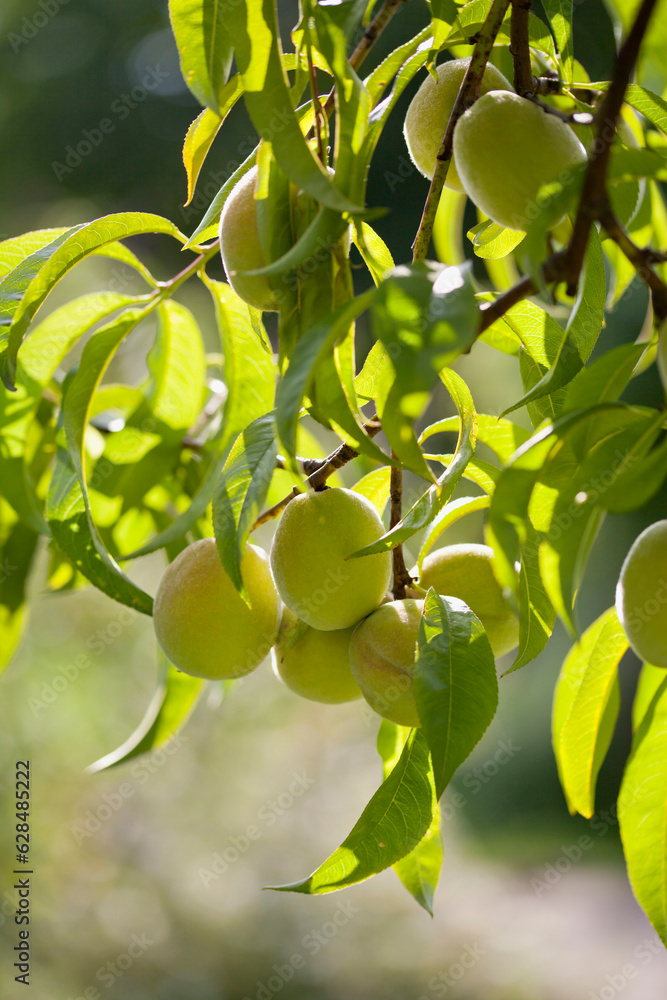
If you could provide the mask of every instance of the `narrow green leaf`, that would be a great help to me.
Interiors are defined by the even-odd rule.
[[[213,199],[201,221],[185,244],[183,249],[190,249],[217,237],[221,212],[227,199],[238,182],[256,163],[258,148],[257,146],[224,183]]]
[[[611,486],[647,452],[658,435],[664,417],[654,411],[636,411],[629,408],[609,415],[607,420],[598,424],[595,429],[601,435],[606,432],[606,437],[590,440],[592,434],[581,437],[581,445],[587,449],[582,455],[577,448],[578,438],[571,439],[572,449],[565,449],[547,464],[541,478],[549,488],[558,490],[550,514],[542,517],[538,526],[545,534],[539,553],[541,574],[549,597],[567,628],[576,635],[576,619],[573,613],[575,597],[583,575],[590,550],[603,517],[602,499]]]
[[[367,266],[376,286],[380,283],[388,272],[395,266],[391,253],[384,242],[368,223],[362,221],[360,226],[353,225],[353,241]]]
[[[513,230],[499,225],[490,220],[486,220],[469,230],[467,234],[473,245],[475,256],[484,259],[501,259],[509,255],[525,238],[525,232]]]
[[[360,479],[351,489],[368,499],[376,508],[381,518],[389,500],[390,480],[391,470],[385,466],[372,471]]]
[[[153,381],[148,403],[152,416],[160,423],[162,431],[177,440],[181,439],[184,432],[194,424],[201,411],[205,393],[206,359],[202,333],[192,313],[184,306],[173,300],[167,300],[160,305],[158,312],[158,328],[154,346],[147,358]]]
[[[39,537],[34,530],[19,521],[4,500],[0,499],[0,673],[9,664],[21,640],[27,620],[26,591],[27,582],[33,563]]]
[[[638,363],[646,348],[646,344],[623,344],[606,352],[585,368],[575,377],[568,387],[563,409],[569,410],[583,408],[599,402],[616,400],[627,386]]]
[[[254,420],[239,436],[218,481],[213,499],[213,522],[217,545],[223,567],[239,592],[247,599],[241,571],[241,562],[246,543],[254,523],[263,508],[276,465],[277,447],[274,413],[269,413]]]
[[[426,596],[418,641],[419,649],[414,674],[414,694],[424,733],[431,751],[437,798],[441,796],[455,772],[472,751],[492,721],[498,702],[498,685],[493,654],[483,626],[466,604],[455,598],[439,596],[432,587]]]
[[[91,526],[78,475],[67,451],[61,449],[57,452],[55,465],[47,495],[45,513],[53,538],[62,552],[79,571],[102,592],[113,599],[148,615],[152,615],[153,600],[147,594],[126,577],[108,553],[104,559],[97,548],[96,542],[100,544],[95,531]]]
[[[463,497],[450,501],[440,512],[431,524],[423,539],[418,558],[418,566],[420,570],[424,559],[437,539],[449,526],[468,514],[487,509],[490,504],[490,497],[486,495],[471,497]]]
[[[510,673],[522,667],[533,660],[545,647],[552,633],[556,618],[556,612],[546,592],[539,569],[539,537],[530,525],[526,525],[526,538],[520,547],[519,600],[519,641],[517,655],[512,665],[504,674]]]
[[[220,474],[229,455],[232,442],[255,419],[270,410],[273,404],[276,369],[272,354],[266,340],[259,314],[240,299],[230,286],[203,276],[203,280],[213,298],[224,361],[224,377],[227,390],[220,429],[211,443],[214,453],[207,471],[189,507],[175,519],[173,523],[140,548],[124,558],[137,558],[178,541],[192,528],[203,514],[211,500]]]
[[[478,442],[487,445],[497,456],[503,464],[507,463],[514,452],[528,440],[530,436],[529,431],[507,419],[478,413],[476,417],[476,437]],[[449,432],[459,432],[460,419],[457,415],[436,422],[428,426],[420,435],[418,442],[422,443],[430,437],[438,433]]]
[[[445,187],[442,192],[437,211],[433,229],[433,240],[438,260],[447,265],[461,265],[465,260],[465,254],[463,248],[462,233],[463,221],[467,197],[464,192],[455,191],[449,188]]]
[[[603,327],[606,293],[603,256],[599,237],[596,230],[592,228],[582,278],[580,282],[575,303],[569,319],[565,335],[551,367],[535,386],[516,403],[507,409],[503,415],[544,396],[550,394],[568,384],[582,368],[590,355]]]
[[[356,884],[391,866],[411,852],[420,842],[430,828],[437,801],[428,747],[423,733],[419,730],[412,730],[406,742],[398,762],[364,810],[359,820],[341,846],[308,878],[291,884],[271,888],[308,894],[321,894]]]
[[[472,397],[464,381],[452,369],[444,368],[440,373],[440,377],[446,386],[459,411],[460,423],[459,437],[456,450],[446,470],[430,488],[420,497],[397,525],[386,533],[376,542],[352,554],[353,558],[390,550],[430,524],[448,501],[474,455],[476,416]]]
[[[572,26],[573,10],[573,0],[544,0],[544,7],[555,36],[562,70],[562,78],[565,84],[571,83],[573,79],[574,62]]]
[[[256,418],[272,409],[276,378],[276,365],[258,313],[239,298],[230,286],[224,283],[205,278],[205,284],[213,296],[221,340],[224,363],[223,375],[227,388],[227,397],[223,411],[224,441],[229,443]]]
[[[667,943],[667,676],[656,692],[635,735],[632,752],[625,771],[618,801],[620,831],[630,880],[636,897],[663,942]]]
[[[443,858],[443,845],[442,841],[440,807],[436,806],[432,822],[424,837],[412,851],[393,865],[394,870],[402,883],[418,904],[432,916],[434,915],[434,896],[441,870]]]
[[[327,356],[331,356],[333,347],[337,340],[345,335],[351,324],[371,303],[376,291],[372,289],[342,306],[332,314],[328,320],[318,323],[299,340],[290,357],[288,367],[279,384],[276,395],[276,422],[280,441],[289,456],[293,458],[296,453],[296,433],[299,415],[304,397],[307,393],[318,366]],[[373,455],[377,458],[377,446],[373,446]],[[380,461],[385,458],[380,451]]]
[[[186,84],[200,103],[215,112],[220,114],[220,106],[223,99],[223,90],[228,78],[233,56],[233,47],[228,24],[229,15],[224,0],[169,0],[169,11],[173,32],[179,52],[181,71]]]
[[[643,663],[637,684],[632,710],[632,727],[633,733],[637,732],[658,690],[663,684],[667,676],[664,668],[656,667],[648,663]]]
[[[4,379],[7,385],[13,385],[16,372],[16,357],[25,332],[41,304],[60,279],[73,267],[95,251],[120,239],[145,233],[158,233],[170,235],[182,242],[186,239],[173,224],[162,217],[145,213],[122,213],[103,217],[69,231],[58,238],[57,247],[51,251],[23,293],[13,318],[0,359]]]
[[[473,344],[478,326],[478,309],[472,285],[470,266],[444,268],[432,264],[396,268],[378,288],[371,307],[371,321],[374,334],[384,345],[394,371],[391,377],[386,368],[381,370],[376,401],[383,429],[394,451],[405,466],[429,481],[433,481],[433,474],[423,457],[413,426],[426,404],[439,372]]]
[[[588,410],[574,411],[565,415],[553,424],[548,424],[536,432],[512,457],[498,479],[491,504],[486,531],[487,541],[495,550],[495,573],[503,586],[514,592],[517,585],[514,566],[520,555],[521,543],[526,539],[528,527],[528,511],[532,494],[546,460],[557,444],[580,425],[596,420],[600,414],[610,411],[621,411],[625,409],[621,404],[601,403]]]
[[[430,827],[418,845],[407,855],[393,865],[393,869],[404,886],[420,906],[433,916],[433,899],[439,878],[443,856],[443,847],[440,829],[440,809],[436,806]],[[377,748],[383,762],[383,773],[385,780],[397,763],[410,732],[408,728],[402,727],[383,719],[378,733]]]
[[[323,205],[337,212],[363,213],[363,206],[350,201],[334,186],[328,173],[315,157],[307,144],[291,102],[289,86],[281,52],[275,0],[245,0],[243,4],[227,5],[225,12],[227,26],[234,42],[236,61],[243,84],[245,103],[254,126],[265,141],[271,142],[275,159],[291,180]]]
[[[131,304],[132,297],[109,292],[100,292],[80,297],[55,310],[35,328],[23,343],[18,356],[16,390],[12,393],[0,388],[0,474],[4,496],[26,524],[30,524],[38,533],[49,534],[35,486],[26,464],[27,440],[43,391],[66,355],[81,336],[112,313]]]
[[[189,676],[177,670],[160,655],[160,669],[156,690],[143,718],[135,730],[122,745],[112,752],[102,757],[86,768],[86,774],[91,775],[126,762],[140,755],[155,750],[174,739],[190,716],[204,690],[205,682],[200,678]]]
[[[561,781],[570,809],[588,818],[594,815],[595,787],[599,770],[609,746],[619,709],[618,666],[628,647],[628,642],[613,607],[597,619],[583,634],[580,641],[574,645],[563,663],[554,699],[553,722],[553,743]]]

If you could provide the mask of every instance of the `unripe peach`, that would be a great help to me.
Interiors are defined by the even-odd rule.
[[[352,673],[369,705],[381,716],[399,725],[415,727],[421,725],[413,692],[413,683],[419,628],[423,606],[423,600],[406,599],[385,603],[357,626],[350,643],[350,660]]]
[[[437,153],[442,143],[450,115],[469,64],[469,57],[445,62],[437,66],[437,83],[429,73],[415,95],[407,111],[404,127],[404,134],[410,155],[418,170],[430,179],[435,171]],[[492,65],[487,63],[481,85],[481,94],[493,90],[511,90],[510,82]],[[455,164],[452,160],[447,171],[446,186],[458,191],[464,191]]]
[[[477,544],[457,544],[444,547],[431,553],[424,559],[419,584],[425,590],[433,587],[439,595],[459,598],[466,603],[483,624],[495,657],[502,656],[517,646],[519,639],[519,621],[511,606],[505,598],[492,570],[493,551],[489,546]],[[416,567],[412,572],[413,577],[417,575]]]
[[[622,566],[616,593],[616,604],[617,614],[632,648],[642,660],[658,667],[667,668],[667,520],[659,520],[643,531],[634,542]]]
[[[158,643],[169,661],[185,673],[211,680],[239,677],[250,672],[267,656],[277,637],[280,621],[280,601],[271,576],[267,554],[256,546],[247,544],[242,558],[241,569],[251,608],[246,604],[223,569],[214,538],[207,538],[192,543],[168,566],[160,582],[154,605],[153,622]]]
[[[373,611],[383,600],[391,575],[391,556],[389,552],[352,559],[346,557],[378,539],[386,532],[376,509],[370,501],[353,491],[339,488],[331,488],[323,491],[300,494],[289,502],[282,515],[275,533],[271,553],[271,566],[278,590],[285,604],[299,617],[314,628],[326,631],[348,628]]]
[[[294,692],[304,698],[330,704],[347,702],[362,696],[351,672],[349,654],[350,640],[355,627],[340,630],[320,631],[301,623],[292,612],[285,608],[279,636],[273,651],[273,664],[276,675]]]
[[[264,311],[274,311],[278,309],[278,300],[266,276],[247,276],[237,273],[247,270],[255,270],[267,265],[260,239],[257,221],[257,207],[255,197],[258,169],[256,165],[244,175],[234,187],[223,207],[220,219],[219,231],[221,255],[229,283],[241,298],[250,305]]]
[[[550,181],[566,181],[572,168],[586,159],[586,152],[582,144],[567,124],[532,101],[505,90],[493,90],[481,97],[460,118],[454,130],[454,160],[463,188],[475,204],[491,219],[500,225],[523,231],[541,210],[537,198],[541,186]]]

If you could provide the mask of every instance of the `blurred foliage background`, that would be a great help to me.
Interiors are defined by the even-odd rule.
[[[623,663],[623,713],[600,779],[598,817],[590,823],[567,815],[550,746],[550,695],[569,641],[559,628],[545,653],[526,669],[503,679],[497,720],[444,799],[445,862],[433,920],[416,908],[391,871],[341,894],[312,898],[260,891],[264,885],[295,880],[314,868],[345,837],[381,777],[375,749],[376,719],[358,703],[330,708],[300,701],[280,686],[267,663],[224,698],[214,686],[169,752],[90,778],[83,767],[123,742],[141,718],[155,686],[156,660],[151,624],[90,590],[53,595],[44,592],[45,552],[33,586],[31,623],[19,655],[2,680],[0,714],[3,880],[0,909],[3,997],[22,996],[10,970],[16,935],[12,875],[14,761],[30,757],[33,776],[33,1000],[110,997],[126,1000],[267,1000],[275,995],[322,1000],[456,996],[462,1000],[565,1000],[623,994],[630,1000],[657,1000],[667,984],[667,960],[625,881],[613,809],[621,765],[629,749],[629,712],[638,663],[629,655]],[[0,19],[1,238],[47,226],[72,225],[109,212],[135,209],[168,215],[188,234],[198,224],[212,196],[255,142],[243,105],[236,106],[206,163],[193,204],[184,208],[185,178],[180,155],[183,135],[199,109],[184,86],[163,0],[3,0]],[[386,130],[370,174],[370,201],[391,210],[376,224],[398,261],[406,261],[429,185],[409,168],[401,118],[420,80],[414,82]],[[612,604],[619,567],[632,540],[645,524],[667,514],[664,495],[638,517],[609,517],[599,537],[579,601],[584,626]],[[480,344],[459,365],[481,412],[498,413],[521,392],[516,362]],[[581,0],[575,12],[575,54],[595,81],[609,76],[613,60],[615,28],[601,0]],[[608,320],[604,347],[638,336],[644,322],[647,296],[634,283]],[[51,302],[98,287],[129,288],[132,276],[98,259],[78,269]],[[414,0],[400,10],[369,61],[369,66],[427,20],[426,4]],[[113,379],[140,380],[151,328],[137,334],[114,362]],[[166,278],[183,266],[170,242],[148,236],[139,248],[157,275]],[[652,368],[634,381],[626,398],[660,406],[659,382]],[[482,540],[482,519],[469,518],[450,529],[447,541]],[[139,563],[135,575],[153,593],[164,563],[157,555]],[[182,296],[214,334],[205,296],[186,286]],[[75,149],[107,117],[114,128],[82,158]],[[284,29],[294,24],[296,4],[280,1]],[[444,393],[433,400],[428,420],[447,408]]]

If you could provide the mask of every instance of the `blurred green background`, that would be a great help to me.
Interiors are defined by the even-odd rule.
[[[445,860],[433,921],[415,906],[391,871],[346,892],[314,899],[261,891],[263,886],[296,880],[314,868],[346,835],[380,780],[374,743],[378,723],[359,703],[331,708],[301,701],[281,687],[267,664],[237,685],[225,701],[213,686],[168,754],[158,754],[92,778],[83,777],[83,767],[122,743],[142,717],[155,685],[156,661],[151,624],[90,590],[54,595],[44,591],[45,552],[33,583],[31,623],[18,657],[2,679],[0,718],[3,878],[0,909],[2,998],[24,996],[10,969],[16,936],[12,891],[14,761],[30,757],[33,777],[33,999],[113,997],[129,1000],[266,1000],[277,995],[320,1000],[457,997],[461,1000],[570,1000],[576,998],[654,1000],[665,995],[667,959],[626,883],[613,807],[629,740],[629,713],[638,664],[629,655],[622,665],[624,709],[599,785],[599,814],[592,822],[568,817],[550,747],[550,696],[568,641],[560,627],[540,660],[502,681],[498,717],[444,799]],[[185,179],[180,154],[184,133],[199,109],[183,84],[163,0],[3,0],[0,19],[1,238],[45,226],[72,225],[112,211],[139,210],[165,214],[189,234],[223,181],[246,154],[254,133],[242,106],[237,106],[207,160],[193,204],[184,209]],[[369,200],[391,210],[377,225],[398,261],[407,260],[428,185],[415,173],[396,190],[392,179],[407,162],[401,118],[419,81],[413,82],[384,136],[370,175]],[[611,604],[621,561],[641,526],[667,513],[664,495],[638,517],[608,517],[596,546],[580,599],[580,620],[586,625]],[[516,362],[480,344],[458,365],[482,412],[498,413],[520,393]],[[594,80],[608,76],[613,61],[614,29],[601,0],[584,0],[575,6],[576,55]],[[79,268],[53,297],[53,305],[95,287],[131,288],[132,276],[98,259]],[[603,347],[638,336],[646,315],[646,295],[634,284],[608,321]],[[426,4],[413,0],[398,13],[368,65],[426,22]],[[166,278],[179,269],[178,251],[165,240],[147,237],[139,247],[157,276]],[[120,354],[112,376],[138,381],[151,337],[147,327]],[[635,379],[627,398],[659,406],[660,390],[654,369]],[[78,162],[67,153],[108,117],[115,127]],[[153,593],[164,563],[158,555],[143,560],[132,573]],[[197,288],[185,288],[182,299],[197,310],[213,344],[212,312]],[[447,541],[481,541],[482,521],[473,517],[451,528]],[[435,397],[427,418],[450,411],[444,393]],[[284,28],[294,23],[295,3],[279,2]]]

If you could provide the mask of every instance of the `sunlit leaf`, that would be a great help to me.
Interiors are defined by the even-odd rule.
[[[429,752],[425,737],[419,728],[411,731],[396,765],[365,808],[359,820],[341,846],[308,878],[291,884],[271,887],[279,890],[311,894],[325,893],[358,883],[391,866],[411,852],[421,841],[430,828],[437,803]]]
[[[570,809],[590,818],[594,814],[595,786],[599,770],[609,746],[619,709],[618,664],[629,646],[614,607],[606,612],[584,632],[579,642],[573,646],[563,664],[554,700],[553,721],[553,742],[561,781]]]

